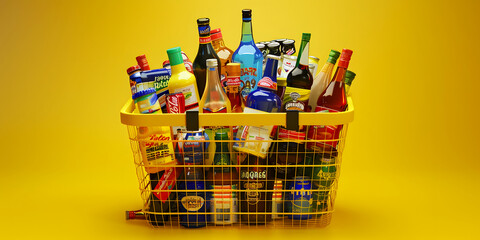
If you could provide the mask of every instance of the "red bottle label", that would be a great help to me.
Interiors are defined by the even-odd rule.
[[[307,149],[318,150],[317,148],[324,149],[328,149],[335,148],[338,144],[340,133],[344,125],[318,125],[316,126],[309,126],[307,138],[309,140],[321,140],[316,142],[307,142]],[[314,112],[340,112],[333,109],[317,106]]]
[[[239,86],[241,85],[241,81],[239,76],[235,77],[227,77],[226,80],[226,86]]]
[[[255,76],[256,78],[257,74],[257,69],[252,67],[248,68],[241,68],[241,76],[248,75]]]
[[[185,111],[185,98],[183,94],[184,93],[173,93],[175,94],[171,94],[167,95],[166,99],[167,111],[169,113],[184,113]]]
[[[171,191],[174,187],[176,182],[177,176],[180,175],[181,168],[175,168],[173,167],[166,170],[165,171],[157,185],[155,186],[154,190],[158,191],[160,192],[153,192],[154,195],[160,200],[164,203],[166,202],[168,198],[171,193]]]
[[[211,37],[209,36],[207,37],[200,37],[199,39],[199,43],[202,44],[207,44],[211,42]]]
[[[284,129],[286,128],[279,128],[278,131],[278,139],[281,140],[299,140],[298,144],[299,143],[301,144],[305,143],[302,141],[305,140],[305,132],[300,132]]]

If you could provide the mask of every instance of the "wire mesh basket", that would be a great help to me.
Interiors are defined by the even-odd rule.
[[[330,223],[334,206],[344,146],[349,122],[353,121],[353,102],[348,97],[348,108],[346,112],[326,113],[228,113],[206,114],[191,111],[184,114],[137,114],[132,100],[127,102],[121,111],[121,122],[127,126],[143,205],[142,210],[147,220],[152,226],[165,227],[177,227],[182,226],[191,228],[220,226],[225,227],[256,227],[275,228],[322,227]]]

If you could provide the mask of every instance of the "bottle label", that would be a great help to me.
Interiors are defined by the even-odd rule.
[[[243,171],[241,174],[241,178],[244,179],[249,179],[253,180],[262,179],[266,179],[266,170],[264,170],[260,172],[256,171]]]
[[[273,90],[276,91],[277,89],[277,83],[272,81],[272,79],[268,77],[263,77],[258,83],[258,87],[260,87]]]
[[[243,183],[243,188],[248,191],[246,191],[246,199],[249,205],[255,205],[263,198],[262,196],[263,192],[257,190],[265,189],[264,188],[265,185],[264,182],[252,182],[246,181],[244,182]]]
[[[226,85],[227,87],[232,86],[239,86],[241,85],[241,81],[239,76],[234,76],[236,77],[227,77],[226,80]]]
[[[284,129],[286,128],[280,127],[278,130],[278,139],[281,140],[298,140],[293,142],[295,142],[300,144],[304,144],[305,136],[305,132],[301,131],[300,132]]]
[[[337,145],[339,140],[340,133],[344,125],[320,125],[316,126],[311,126],[308,131],[307,140],[319,140],[321,141],[307,143],[307,148],[314,150],[322,150],[326,148],[329,149],[333,147],[334,149]],[[317,106],[314,112],[326,112],[326,113],[330,112],[334,113],[339,111],[333,109]]]
[[[171,137],[169,127],[162,129],[162,127],[140,127],[138,136],[139,140],[140,150],[145,168],[148,173],[154,173],[160,171],[164,169],[161,165],[171,163],[175,161],[173,144],[171,141]]]
[[[309,112],[308,105],[308,101],[310,96],[310,92],[312,92],[308,89],[303,89],[291,87],[286,87],[286,88],[283,101],[285,110],[294,110],[304,112]]]
[[[163,75],[156,76],[154,79],[154,87],[156,90],[157,95],[159,104],[162,108],[166,106],[166,95],[170,94],[169,93],[168,88],[168,83],[170,78],[170,74],[161,74]]]
[[[185,98],[185,110],[198,110],[198,106],[199,106],[198,102],[198,98],[195,91],[196,89],[195,85],[193,84],[187,86],[186,87],[180,88],[175,89],[174,92],[182,92]]]
[[[237,185],[213,185],[212,187],[214,191],[212,194],[212,204],[210,205],[214,223],[220,224],[221,223],[226,224],[233,223],[237,222],[238,216],[236,213],[238,212],[238,199],[236,191],[237,189]]]
[[[181,199],[181,203],[182,205],[187,211],[194,212],[198,211],[199,209],[203,207],[205,200],[200,196],[190,195],[192,196],[185,196]]]
[[[299,60],[299,64],[306,66],[310,65],[309,64],[309,42],[307,42],[302,52]]]
[[[153,194],[160,200],[164,203],[166,202],[172,192],[168,190],[172,190],[174,188],[178,174],[177,175],[177,170],[173,167],[171,168],[170,168],[165,171],[157,185],[155,186]]]
[[[259,157],[263,159],[267,156],[268,151],[270,147],[272,138],[270,137],[273,130],[273,125],[268,125],[266,126],[244,126],[239,128],[235,137],[235,141],[233,146],[234,150],[254,155]],[[244,113],[264,113],[266,112],[246,107],[244,109]]]
[[[207,44],[211,42],[211,37],[209,36],[207,37],[200,37],[199,39],[199,43],[202,44]]]

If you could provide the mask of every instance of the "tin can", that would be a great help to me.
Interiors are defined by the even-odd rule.
[[[282,53],[285,55],[292,55],[296,53],[295,46],[295,41],[290,39],[288,39],[284,41],[282,45]]]
[[[185,111],[185,98],[183,94],[184,93],[175,93],[167,95],[166,99],[167,111],[169,113],[184,113]]]
[[[312,196],[312,187],[310,179],[305,177],[295,177],[294,181],[290,181],[290,190],[288,199],[290,203],[291,213],[287,215],[290,219],[299,220],[304,220],[312,218],[312,214],[307,214],[312,212],[312,205],[313,201]]]
[[[280,180],[275,180],[274,185],[274,189],[272,197],[272,219],[280,219],[282,215],[283,211],[283,191],[282,193],[283,186],[283,182]]]

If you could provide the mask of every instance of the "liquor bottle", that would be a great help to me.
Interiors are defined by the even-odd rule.
[[[218,74],[220,78],[221,64],[220,59],[213,48],[211,41],[210,31],[209,20],[208,18],[198,18],[197,22],[199,34],[199,46],[197,54],[193,64],[194,73],[197,83],[198,90],[200,99],[201,97],[202,99],[206,84],[206,68],[207,70],[206,61],[208,59],[216,59],[220,70]]]
[[[226,65],[231,62],[232,62],[232,59],[233,51],[227,47],[225,45],[222,34],[220,28],[216,28],[218,29],[211,30],[210,35],[211,33],[212,44],[215,51],[221,62],[220,73],[220,79],[225,90],[226,86]]]
[[[288,94],[285,95],[284,102],[284,110],[296,110],[304,112],[309,112],[308,103],[309,96],[311,87],[313,82],[313,78],[309,70],[309,44],[311,33],[302,33],[302,42],[299,51],[299,55],[295,67],[288,73],[287,78],[287,86],[290,90]]]
[[[345,90],[345,85],[343,81],[348,67],[351,56],[354,51],[347,49],[343,49],[336,71],[334,75],[333,79],[317,100],[317,106],[314,112],[338,112],[345,111],[347,107],[347,100]],[[309,139],[318,140],[322,140],[320,147],[328,151],[335,149],[338,143],[339,142],[333,139],[338,139],[343,125],[330,125],[326,126],[311,126],[309,132]],[[333,140],[331,141],[324,141],[326,140]],[[315,130],[311,129],[315,127]]]
[[[226,89],[226,93],[231,104],[231,112],[234,113],[238,113],[243,112],[243,99],[241,96],[240,87],[241,83],[240,76],[240,72],[241,72],[239,63],[228,63],[226,67],[227,79],[226,83],[227,87]]]
[[[209,183],[209,187],[212,191],[210,201],[210,211],[212,214],[212,222],[218,225],[232,224],[238,221],[238,199],[237,194],[239,178],[238,174],[235,168],[230,166],[231,164],[229,146],[228,139],[229,141],[228,132],[226,131],[219,131],[215,133],[216,149],[213,165],[214,164],[213,170],[208,174],[207,179]]]
[[[352,83],[356,75],[355,73],[349,70],[346,71],[348,72],[346,72],[344,80],[345,84],[345,89],[347,96],[349,95],[349,91]]]
[[[318,98],[328,85],[330,83],[334,66],[337,60],[341,53],[335,50],[331,50],[329,54],[329,57],[324,65],[320,71],[315,77],[312,86],[308,104],[311,108],[313,110],[315,110],[317,103]]]
[[[171,76],[168,84],[168,88],[170,93],[183,93],[185,100],[185,110],[199,110],[198,105],[199,97],[196,80],[194,75],[186,70],[182,54],[180,47],[176,47],[167,50],[167,52],[171,67]]]
[[[243,163],[240,169],[241,173],[240,174],[241,181],[240,188],[242,190],[240,196],[240,206],[242,214],[241,217],[241,222],[252,225],[258,225],[265,224],[272,220],[272,204],[271,204],[274,181],[270,180],[266,165],[267,163],[265,159],[262,159],[253,155],[247,154],[247,158]]]
[[[252,91],[248,96],[246,103],[246,107],[252,108],[258,110],[268,112],[281,112],[281,99],[276,95],[277,87],[277,72],[278,62],[281,58],[278,56],[268,54],[267,57],[267,61],[265,71],[263,78],[259,81],[257,90]]]
[[[245,99],[251,91],[256,89],[258,81],[262,78],[263,55],[262,53],[256,46],[253,38],[253,34],[251,18],[252,9],[243,9],[242,12],[242,17],[243,21],[242,26],[242,32],[241,41],[239,46],[234,53],[232,58],[234,62],[241,63],[241,79],[243,84],[242,89],[242,97]]]
[[[190,228],[195,228],[204,227],[209,219],[207,212],[210,207],[206,197],[206,193],[205,182],[203,176],[203,168],[200,166],[196,166],[195,162],[191,163],[185,163],[185,168],[182,180],[179,180],[177,185],[178,191],[178,202],[180,213],[180,224],[183,226]],[[191,190],[184,192],[180,190]],[[181,214],[186,212],[191,214]]]
[[[217,59],[207,59],[206,62],[207,70],[206,74],[207,78],[207,84],[205,88],[205,92],[201,99],[200,103],[200,107],[204,113],[231,113],[231,104],[229,99],[223,90],[223,88],[220,83],[218,72],[219,72]]]

